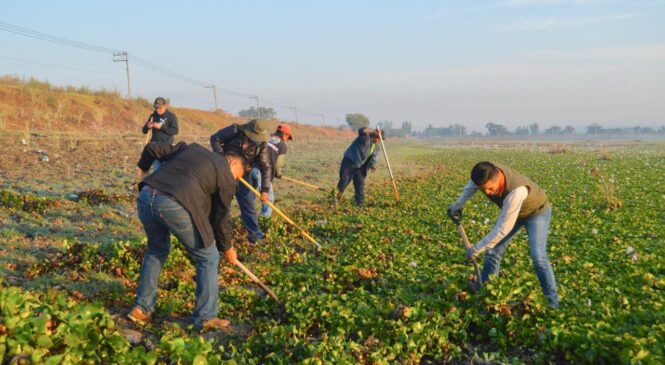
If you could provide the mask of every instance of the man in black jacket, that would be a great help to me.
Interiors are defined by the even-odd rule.
[[[339,181],[337,186],[338,192],[335,196],[336,201],[341,196],[350,182],[353,181],[355,192],[354,198],[356,204],[360,207],[364,207],[364,190],[365,180],[368,170],[374,170],[375,166],[378,161],[378,152],[379,148],[377,146],[380,141],[379,132],[383,137],[383,131],[361,127],[358,131],[358,136],[346,150],[340,167],[339,176]]]
[[[220,130],[211,136],[210,141],[213,151],[221,153],[235,152],[244,156],[253,169],[259,169],[261,176],[273,176],[272,167],[270,160],[267,142],[270,137],[269,133],[270,123],[266,120],[254,119],[243,125],[234,124]],[[259,226],[254,193],[241,183],[236,193],[236,197],[241,211],[241,219],[248,234],[249,242],[256,243],[265,237]],[[263,179],[260,184],[261,200],[264,204],[269,201],[270,179]],[[249,171],[243,179],[254,185]]]
[[[158,277],[170,250],[170,233],[175,235],[196,263],[196,302],[193,312],[193,322],[197,329],[217,328],[227,326],[230,322],[218,318],[218,270],[220,251],[224,253],[230,264],[237,264],[237,256],[231,242],[230,211],[231,201],[237,185],[237,181],[249,168],[243,155],[231,154],[224,157],[195,143],[188,145],[183,142],[173,145],[162,142],[146,144],[137,167],[144,171],[148,170],[155,160],[161,160],[164,165],[139,184],[140,193],[137,203],[138,214],[148,238],[148,250],[144,256],[134,306],[127,317],[133,321],[143,323],[149,320],[155,306]]]
[[[143,134],[147,134],[152,129],[152,136],[150,142],[159,142],[174,143],[174,136],[178,134],[179,130],[177,117],[174,113],[167,109],[167,105],[166,100],[162,97],[157,97],[154,102],[154,111],[145,124],[143,128]]]

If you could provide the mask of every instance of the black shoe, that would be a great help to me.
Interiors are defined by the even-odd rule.
[[[261,242],[261,240],[265,238],[265,234],[261,233],[261,236],[255,239],[249,239],[249,242],[252,244],[256,244]]]

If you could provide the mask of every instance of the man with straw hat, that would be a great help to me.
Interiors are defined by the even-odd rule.
[[[267,143],[270,137],[270,122],[262,119],[253,119],[243,125],[233,124],[218,131],[210,137],[210,142],[214,152],[225,153],[233,152],[245,156],[252,169],[257,169],[262,176],[273,177],[273,170],[269,154]],[[251,243],[256,243],[265,237],[259,226],[254,193],[245,186],[240,184],[236,193],[236,198],[241,210],[241,219],[248,234],[248,238]],[[270,183],[272,179],[262,179],[260,186],[261,201],[265,203],[269,200]],[[252,184],[250,171],[243,178]]]

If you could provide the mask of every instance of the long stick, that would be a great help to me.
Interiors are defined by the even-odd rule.
[[[397,201],[399,201],[399,193],[397,188],[396,183],[390,163],[388,157],[384,142],[382,137],[381,132],[379,127],[377,127],[377,132],[379,136],[381,143],[382,149],[389,171],[396,200]]]
[[[463,226],[460,222],[457,226],[459,232],[462,237],[462,239],[466,249],[470,248],[471,244],[465,231]],[[471,259],[471,261],[473,265],[478,279],[478,283],[480,284],[480,287],[482,287],[481,273],[475,257]]]
[[[280,304],[280,300],[278,298],[271,289],[270,289],[263,283],[248,269],[239,261],[236,261],[236,265],[257,284],[267,294],[273,299]]]
[[[320,244],[308,233],[303,229],[301,228],[293,221],[280,210],[269,201],[265,203],[272,208],[276,213],[289,223],[300,230],[301,234],[311,242],[315,244],[318,248],[322,248]],[[256,195],[260,198],[262,195],[243,178],[240,178],[240,182],[242,183]]]
[[[291,178],[286,176],[282,176],[281,179],[298,184],[314,189],[323,191],[324,189],[318,186],[312,184],[306,183],[306,182]]]

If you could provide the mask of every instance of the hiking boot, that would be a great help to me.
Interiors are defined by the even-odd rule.
[[[220,330],[229,326],[230,326],[230,321],[225,319],[215,318],[214,318],[204,322],[201,327],[202,332],[203,331]]]
[[[140,307],[136,306],[127,314],[127,318],[133,322],[143,325],[150,321],[150,315],[145,313]]]

